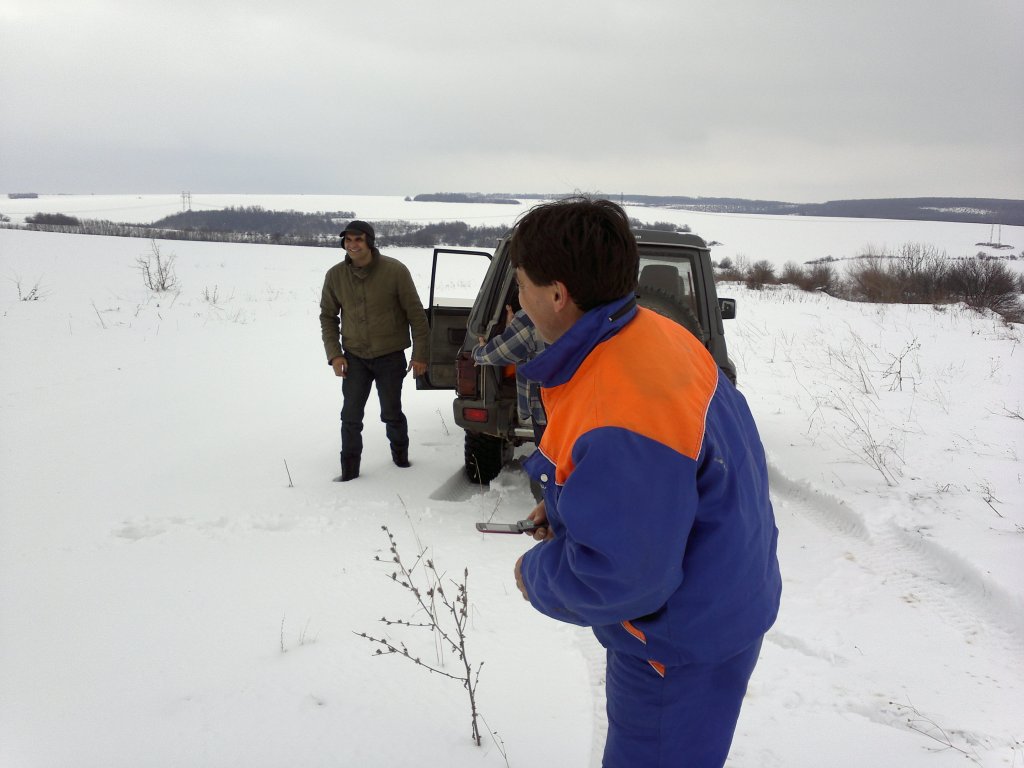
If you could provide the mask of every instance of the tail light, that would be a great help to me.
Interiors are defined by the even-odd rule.
[[[479,392],[478,379],[478,369],[471,358],[461,354],[456,361],[456,391],[460,397],[469,397],[473,398],[477,397]]]
[[[489,414],[486,408],[463,408],[463,417],[466,421],[486,424],[489,419]]]

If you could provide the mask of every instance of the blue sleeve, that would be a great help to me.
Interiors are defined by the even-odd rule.
[[[657,611],[680,586],[684,577],[683,555],[694,519],[697,501],[695,462],[662,444],[622,428],[604,427],[588,432],[576,441],[572,453],[575,467],[558,495],[556,509],[548,512],[555,538],[537,545],[524,556],[522,573],[531,603],[542,612],[556,619],[586,626],[600,626],[638,618]]]

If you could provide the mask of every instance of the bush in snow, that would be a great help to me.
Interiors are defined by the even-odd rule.
[[[163,256],[158,245],[155,240],[151,240],[151,254],[144,256],[140,256],[136,261],[137,266],[142,274],[146,288],[155,292],[164,292],[173,290],[178,287],[178,281],[174,267],[175,255]]]

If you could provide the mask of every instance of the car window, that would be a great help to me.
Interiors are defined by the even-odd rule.
[[[689,311],[695,319],[700,317],[698,295],[695,289],[695,279],[691,260],[687,258],[671,258],[654,254],[641,253],[638,285],[641,299],[648,296],[660,297]]]

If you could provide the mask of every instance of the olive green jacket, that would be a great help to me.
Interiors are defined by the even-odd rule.
[[[342,355],[344,350],[363,358],[373,358],[413,347],[411,360],[425,363],[428,359],[429,329],[425,313],[408,269],[404,264],[375,250],[371,262],[365,267],[356,267],[348,256],[326,273],[320,304],[322,337],[328,362]],[[412,331],[412,340],[410,344],[410,327]]]

